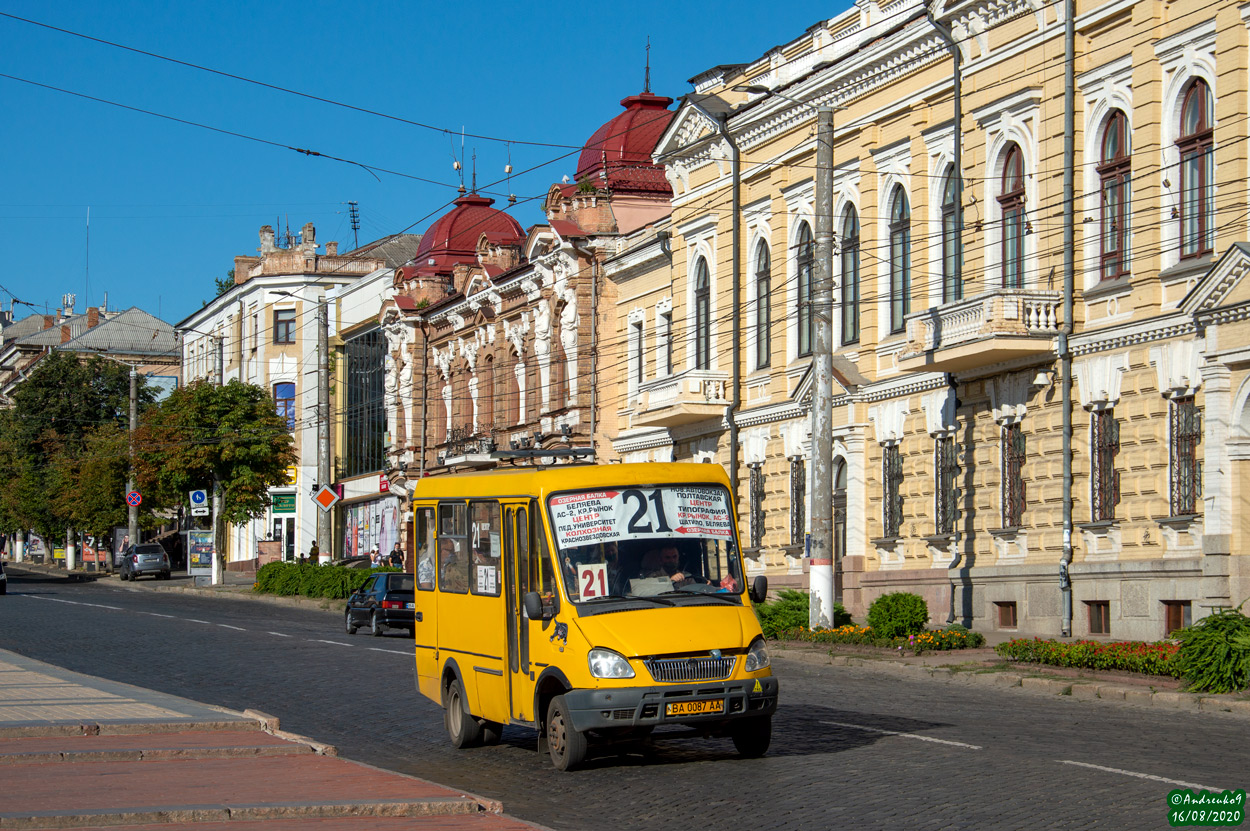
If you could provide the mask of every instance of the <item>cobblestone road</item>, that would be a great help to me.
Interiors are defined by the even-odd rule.
[[[500,746],[456,752],[446,741],[439,709],[414,692],[411,650],[401,634],[380,638],[343,634],[338,613],[136,589],[113,582],[78,584],[15,575],[0,605],[0,647],[67,668],[239,710],[252,707],[281,717],[283,728],[337,745],[343,756],[503,800],[508,814],[559,829],[760,827],[772,829],[1167,828],[1165,797],[1175,787],[1244,788],[1250,785],[1250,726],[1238,717],[1168,711],[881,675],[865,669],[825,666],[779,654],[773,663],[783,688],[770,755],[760,760],[739,760],[728,741],[658,739],[644,750],[594,759],[587,770],[561,775],[534,751],[534,732],[509,727]]]

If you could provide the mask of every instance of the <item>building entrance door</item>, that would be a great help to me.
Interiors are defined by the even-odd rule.
[[[295,517],[291,516],[273,517],[272,534],[272,539],[282,541],[282,555],[284,561],[293,561],[296,557]]]

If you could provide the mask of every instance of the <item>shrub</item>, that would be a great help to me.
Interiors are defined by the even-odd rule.
[[[1031,639],[1016,639],[999,644],[994,650],[1002,657],[1021,662],[1090,669],[1119,670],[1148,674],[1181,677],[1175,659],[1179,648],[1173,643],[1120,642],[1106,643],[1084,640],[1069,643],[1035,638]]]
[[[258,569],[254,590],[258,592],[286,596],[300,595],[315,598],[344,599],[362,586],[371,574],[381,571],[397,571],[392,568],[352,569],[335,566],[287,562],[270,562]]]
[[[867,621],[869,626],[879,638],[886,639],[917,634],[923,631],[929,616],[926,602],[918,595],[905,592],[895,592],[878,597],[868,608]]]
[[[783,590],[778,592],[776,601],[756,604],[754,608],[765,637],[775,639],[781,637],[783,633],[808,627],[810,619],[810,597],[808,593],[795,590]],[[841,603],[835,603],[834,612],[834,626],[843,626],[851,623],[851,616],[845,610]]]
[[[1179,652],[1174,662],[1180,676],[1185,679],[1187,689],[1198,692],[1225,693],[1240,691],[1250,686],[1250,619],[1237,608],[1217,612],[1190,626],[1173,633],[1173,638],[1179,642]]]

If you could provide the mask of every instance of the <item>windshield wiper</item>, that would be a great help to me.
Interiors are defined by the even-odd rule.
[[[682,589],[676,589],[659,593],[662,595],[680,595],[689,597],[712,598],[733,603],[737,595],[727,591],[723,592],[711,592],[689,591]]]
[[[593,603],[600,600],[642,600],[653,601],[662,605],[673,606],[674,604],[670,601],[653,596],[625,595],[615,594],[611,594],[579,601],[581,603]]]

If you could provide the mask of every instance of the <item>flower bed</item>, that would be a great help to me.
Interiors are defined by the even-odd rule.
[[[929,630],[904,637],[878,638],[868,626],[846,625],[832,629],[812,629],[801,627],[780,631],[778,639],[812,643],[841,644],[871,646],[916,654],[933,651],[943,651],[978,647],[984,645],[984,638],[981,634],[957,627],[939,630]]]
[[[1083,640],[1068,643],[1035,638],[1031,639],[1015,639],[995,646],[996,654],[1014,661],[1096,670],[1119,670],[1145,674],[1181,677],[1181,672],[1174,661],[1180,649],[1178,644],[1167,642],[1123,642],[1105,643]]]

